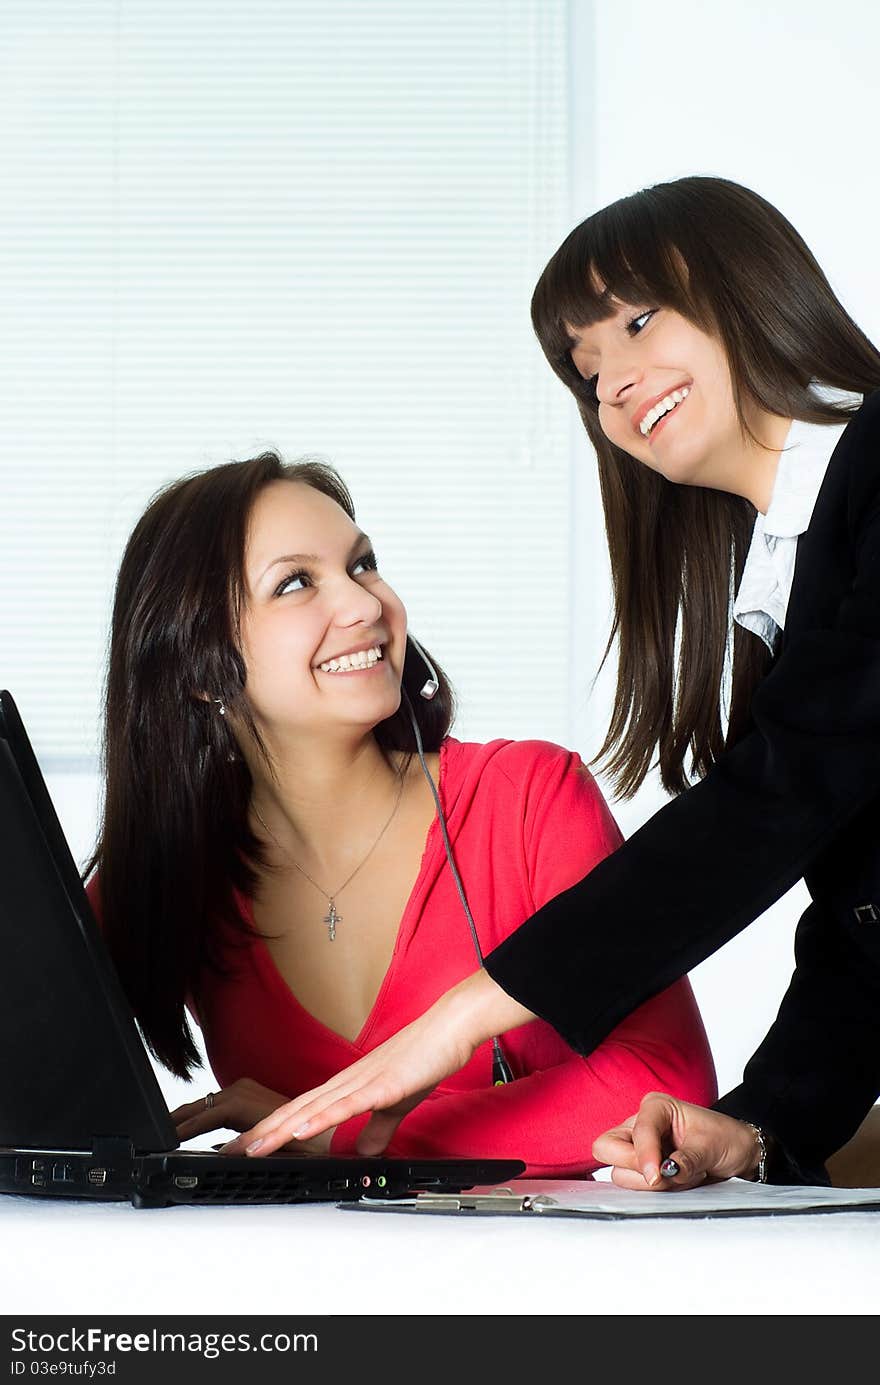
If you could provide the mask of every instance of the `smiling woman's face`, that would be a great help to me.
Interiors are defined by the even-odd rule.
[[[610,441],[672,482],[707,486],[717,485],[716,464],[743,446],[726,354],[719,339],[703,331],[673,309],[633,306],[611,299],[612,316],[589,327],[568,326],[572,338],[571,359],[580,374],[593,383],[599,406],[599,424]]]
[[[333,499],[303,482],[278,480],[265,487],[256,498],[250,518],[245,557],[246,590],[241,623],[242,652],[247,670],[247,692],[258,726],[276,741],[305,732],[312,736],[343,729],[367,731],[398,710],[406,636],[406,614],[402,603],[378,572],[370,541]]]

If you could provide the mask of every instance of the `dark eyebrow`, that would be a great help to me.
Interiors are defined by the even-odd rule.
[[[302,564],[307,563],[320,564],[323,560],[320,555],[302,553],[282,555],[270,562],[261,574],[259,580],[265,577],[272,568],[283,563],[295,563]],[[359,531],[358,535],[351,546],[348,553],[348,562],[352,559],[356,552],[365,544],[373,546],[369,536]]]

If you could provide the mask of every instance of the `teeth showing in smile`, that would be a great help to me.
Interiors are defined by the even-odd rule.
[[[647,437],[657,422],[686,398],[689,393],[689,386],[680,390],[676,390],[659,401],[645,416],[639,425],[642,435]]]
[[[381,647],[377,646],[370,649],[343,656],[319,665],[320,670],[326,673],[334,673],[371,668],[383,658]]]

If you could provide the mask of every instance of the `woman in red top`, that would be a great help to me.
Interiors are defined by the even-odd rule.
[[[104,818],[90,890],[127,991],[152,1052],[174,1072],[188,1077],[198,1060],[185,1009],[198,1018],[219,1090],[174,1112],[181,1140],[217,1128],[248,1129],[283,1102],[322,1083],[390,1036],[474,970],[475,946],[449,864],[433,795],[416,751],[415,718],[483,953],[495,948],[518,923],[580,878],[621,842],[595,782],[575,754],[544,742],[461,743],[447,735],[454,711],[450,685],[407,636],[405,608],[380,575],[370,541],[357,527],[349,494],[333,470],[310,462],[288,466],[272,453],[177,481],[153,501],[129,540],[120,570],[113,616],[106,716],[106,789]],[[577,1056],[548,1024],[536,1019],[503,1037],[507,1082],[496,1086],[497,1057],[488,1041],[399,1126],[390,1149],[396,1155],[521,1157],[535,1176],[584,1174],[597,1166],[590,1149],[597,1135],[628,1114],[646,1088],[657,1087],[700,1104],[715,1099],[714,1070],[689,983],[681,981],[636,1011],[588,1058]],[[295,1147],[316,1152],[353,1153],[364,1115]],[[436,674],[437,697],[420,697],[428,666]]]

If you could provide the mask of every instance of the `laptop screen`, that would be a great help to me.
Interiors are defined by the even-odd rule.
[[[125,1137],[141,1152],[175,1149],[179,1140],[120,984],[103,943],[89,903],[12,696],[0,691],[0,947],[3,959],[0,984],[0,1145],[22,1148],[89,1150],[97,1137]]]

